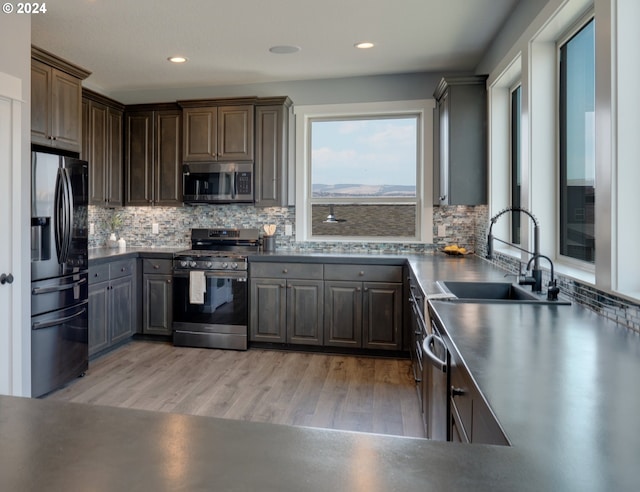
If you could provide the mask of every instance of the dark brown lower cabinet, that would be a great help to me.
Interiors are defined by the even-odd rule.
[[[135,295],[135,259],[115,261],[107,264],[103,264],[89,269],[89,307],[88,318],[89,356],[94,355],[119,343],[131,337],[135,331],[135,314],[136,310]]]
[[[250,265],[250,340],[257,342],[286,343],[318,346],[323,344],[323,268],[321,264],[269,263],[255,263]]]
[[[381,265],[325,265],[325,303],[324,344],[328,346],[391,350],[402,350],[402,337],[403,303],[402,267]],[[362,281],[362,279],[371,279],[371,281]]]
[[[509,441],[496,418],[476,385],[473,381],[466,367],[462,363],[458,355],[450,350],[451,354],[450,375],[450,432],[451,440],[468,443],[483,444],[509,445]]]
[[[252,262],[250,266],[250,340],[256,342],[285,343],[363,349],[402,350],[402,338],[403,303],[402,266],[378,265],[354,265],[336,264]]]
[[[168,336],[172,335],[173,286],[172,277],[172,260],[164,259],[142,259],[142,332],[146,335],[159,335]]]

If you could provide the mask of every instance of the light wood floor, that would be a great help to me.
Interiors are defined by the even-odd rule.
[[[403,360],[251,349],[245,352],[175,347],[168,343],[148,341],[134,341],[91,362],[86,376],[49,395],[47,399],[234,419],[417,437],[425,437],[409,360]]]

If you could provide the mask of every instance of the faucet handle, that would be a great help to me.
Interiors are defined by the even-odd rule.
[[[556,280],[552,280],[548,282],[547,299],[547,300],[556,301],[558,300],[558,295],[560,291],[559,287],[556,284]]]

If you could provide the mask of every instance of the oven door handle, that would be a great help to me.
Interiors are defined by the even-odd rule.
[[[246,272],[242,271],[224,271],[204,271],[205,277],[214,278],[229,278],[236,279],[240,281],[247,281],[247,276]],[[179,271],[173,271],[173,277],[180,278],[189,278],[189,270],[183,270]]]

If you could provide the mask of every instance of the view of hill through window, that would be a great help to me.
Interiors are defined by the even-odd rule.
[[[366,118],[342,120],[317,120],[312,122],[311,130],[312,158],[312,198],[373,198],[416,197],[417,142],[418,120],[415,116],[403,117]]]

